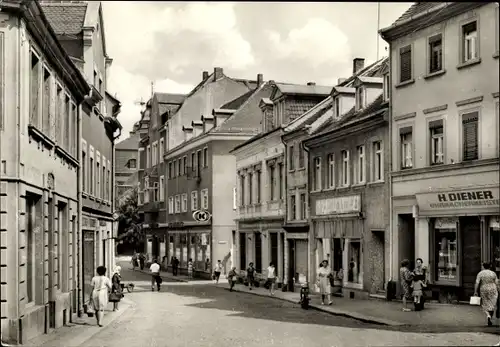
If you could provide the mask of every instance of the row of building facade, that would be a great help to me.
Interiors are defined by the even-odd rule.
[[[210,276],[215,261],[222,260],[226,271],[233,266],[243,273],[250,262],[255,264],[258,273],[264,275],[269,262],[276,264],[279,285],[287,291],[305,281],[314,281],[319,263],[327,258],[335,277],[336,285],[360,297],[384,295],[389,282],[399,282],[399,264],[404,259],[422,258],[429,269],[434,296],[442,301],[463,300],[472,294],[475,277],[483,261],[492,261],[496,272],[500,271],[500,231],[499,224],[498,3],[416,3],[391,26],[379,32],[389,46],[389,56],[365,67],[364,59],[354,58],[352,76],[338,80],[337,86],[319,86],[312,82],[302,85],[264,80],[260,73],[254,81],[227,77],[220,68],[202,74],[202,82],[186,95],[156,93],[148,103],[137,128],[142,129],[137,156],[140,187],[140,208],[148,236],[145,250],[151,258],[161,258],[167,268],[173,255],[179,259],[182,272],[191,258],[199,276]]]
[[[8,0],[0,3],[0,59],[0,110],[1,170],[0,174],[1,256],[1,342],[25,343],[29,340],[71,322],[75,315],[81,315],[90,293],[90,281],[98,265],[104,265],[109,269],[114,265],[115,247],[113,224],[114,194],[114,142],[121,128],[117,118],[121,103],[105,90],[112,61],[106,53],[101,2],[27,1]]]

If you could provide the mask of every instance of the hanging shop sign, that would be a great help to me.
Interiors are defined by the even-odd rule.
[[[193,213],[193,218],[195,221],[202,222],[208,222],[211,218],[211,213],[205,210],[198,210],[194,212]]]
[[[361,210],[361,195],[352,195],[348,196],[320,199],[316,200],[316,215],[321,215],[340,214],[360,212]]]
[[[500,208],[499,199],[499,187],[490,188],[463,190],[457,190],[453,191],[416,194],[416,198],[419,206],[419,211],[431,211],[462,210],[488,210],[492,209],[496,211]]]

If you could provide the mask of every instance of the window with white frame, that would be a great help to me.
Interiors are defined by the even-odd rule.
[[[390,82],[389,75],[387,72],[383,77],[383,97],[384,101],[388,101],[389,99]]]
[[[364,96],[364,88],[360,86],[356,90],[356,109],[358,110],[362,109],[365,105],[363,104],[365,103]]]
[[[200,191],[201,195],[201,209],[208,210],[209,201],[208,198],[208,189],[204,189]]]
[[[88,176],[87,169],[88,164],[87,163],[87,151],[88,151],[87,147],[87,143],[86,141],[82,139],[81,141],[82,151],[82,167],[81,171],[82,175],[82,191],[87,194],[87,180]]]
[[[164,175],[161,175],[159,181],[159,199],[160,201],[164,201],[164,186],[165,188],[164,181]]]
[[[192,191],[191,194],[191,210],[194,211],[198,210],[198,191]]]
[[[180,195],[176,195],[175,198],[175,210],[174,210],[176,214],[181,212],[181,197]]]
[[[437,120],[429,123],[430,141],[430,161],[431,165],[444,164],[444,135],[443,120]]]
[[[373,180],[376,181],[381,181],[383,178],[383,152],[382,145],[381,141],[375,141],[373,144]]]
[[[341,113],[340,108],[340,96],[337,96],[335,99],[335,115],[338,119],[341,116],[340,111]]]
[[[316,191],[320,191],[321,189],[322,182],[321,181],[321,158],[319,157],[315,157],[313,163],[313,171],[314,175],[313,190]]]
[[[163,162],[164,148],[164,140],[163,136],[160,140],[159,149],[159,163],[161,163]]]
[[[42,63],[39,57],[32,50],[30,57],[30,104],[29,102],[30,110],[30,119],[29,117],[30,124],[40,129],[40,72],[42,68]]]
[[[107,178],[106,173],[107,173],[106,166],[106,159],[103,155],[102,160],[102,176],[101,193],[101,197],[103,200],[107,200],[106,193],[106,186],[107,188],[106,181]]]
[[[171,195],[168,199],[168,206],[169,214],[174,214],[174,197],[172,196]]]
[[[290,199],[289,214],[289,220],[293,220],[292,221],[297,219],[296,210],[296,198],[295,193],[292,193],[292,195],[290,195]]]
[[[178,176],[181,176],[182,174],[182,158],[180,158],[177,160],[177,164],[178,168],[177,170],[178,172]]]
[[[110,167],[111,165],[109,161],[108,162],[107,179],[107,200],[110,201],[112,200],[111,195],[111,183],[112,185],[111,171]]]
[[[290,171],[295,169],[294,156],[294,146],[292,145],[290,145],[288,149],[288,159],[289,157],[288,164],[288,168]]]
[[[91,195],[95,194],[94,193],[94,185],[95,179],[94,175],[95,173],[95,169],[94,148],[91,146],[89,146],[89,158],[90,156],[89,165],[89,186],[88,193]]]
[[[477,59],[479,55],[479,44],[477,26],[477,21],[473,21],[462,26],[462,52],[463,50],[462,58],[462,62],[465,63]]]
[[[333,153],[329,153],[327,158],[328,160],[328,167],[327,176],[328,174],[327,180],[328,188],[330,188],[330,189],[335,187],[335,157]]]
[[[412,127],[408,126],[400,129],[401,157],[401,168],[404,169],[412,168],[413,166],[412,153],[413,155],[412,146],[413,142],[412,135]]]
[[[350,158],[349,151],[344,149],[341,153],[342,163],[342,167],[341,182],[342,186],[349,186],[350,184],[350,179],[349,174],[350,164],[349,162]]]
[[[151,149],[150,145],[147,146],[146,157],[146,168],[150,168],[151,166]]]
[[[363,145],[359,145],[361,146],[357,146],[356,151],[357,149],[357,163],[356,167],[357,183],[365,183],[366,181],[366,171],[365,150],[365,146]]]
[[[187,193],[183,193],[181,199],[181,208],[183,213],[186,212],[187,212],[188,206],[188,198]]]
[[[150,190],[149,181],[149,177],[145,177],[144,180],[144,201],[145,203],[149,203],[150,199]]]

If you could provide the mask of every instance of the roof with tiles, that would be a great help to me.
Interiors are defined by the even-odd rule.
[[[243,103],[238,108],[236,112],[229,117],[226,121],[216,128],[213,129],[212,132],[239,133],[258,134],[261,129],[262,114],[259,105],[261,99],[269,97],[274,89],[271,83],[266,82],[259,88],[252,91]]]
[[[181,94],[163,93],[155,93],[158,103],[163,104],[175,104],[180,105],[185,100],[186,96],[185,94]]]
[[[230,101],[219,108],[222,109],[236,110],[238,109],[254,94],[256,90],[254,89],[255,90],[251,90],[235,99]]]
[[[138,150],[139,146],[140,137],[139,133],[134,133],[129,137],[123,140],[116,144],[115,149],[118,150]]]
[[[330,92],[332,87],[328,86],[308,85],[295,84],[279,83],[275,83],[279,91],[284,94],[291,95],[289,94],[296,95],[321,95],[328,96]]]
[[[397,19],[391,26],[392,27],[397,26],[417,15],[424,12],[429,10],[442,4],[442,2],[415,2],[412,6]]]
[[[386,107],[382,104],[384,104],[383,95],[381,94],[370,104],[359,112],[355,112],[355,107],[351,108],[339,121],[333,121],[333,119],[327,123],[324,124],[323,127],[316,132],[317,136],[319,136],[343,126],[355,119],[359,119],[370,115]]]
[[[77,35],[81,33],[83,29],[86,14],[88,5],[86,2],[70,3],[53,3],[44,1],[40,3],[44,13],[53,28],[54,32],[58,35]]]
[[[298,118],[316,105],[318,104],[318,102],[312,101],[304,101],[300,102],[293,102],[288,105],[287,104],[286,111],[289,116],[290,121],[292,121]],[[324,96],[327,97],[328,95]]]

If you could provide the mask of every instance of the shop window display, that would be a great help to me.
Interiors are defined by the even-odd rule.
[[[360,269],[361,263],[360,265],[361,255],[361,240],[349,240],[348,257],[348,282],[353,283],[360,283]]]
[[[437,281],[455,281],[457,277],[458,262],[457,251],[458,253],[457,242],[457,234],[456,223],[452,221],[444,221],[446,222],[437,221],[435,229],[435,238],[437,266],[436,276]]]

